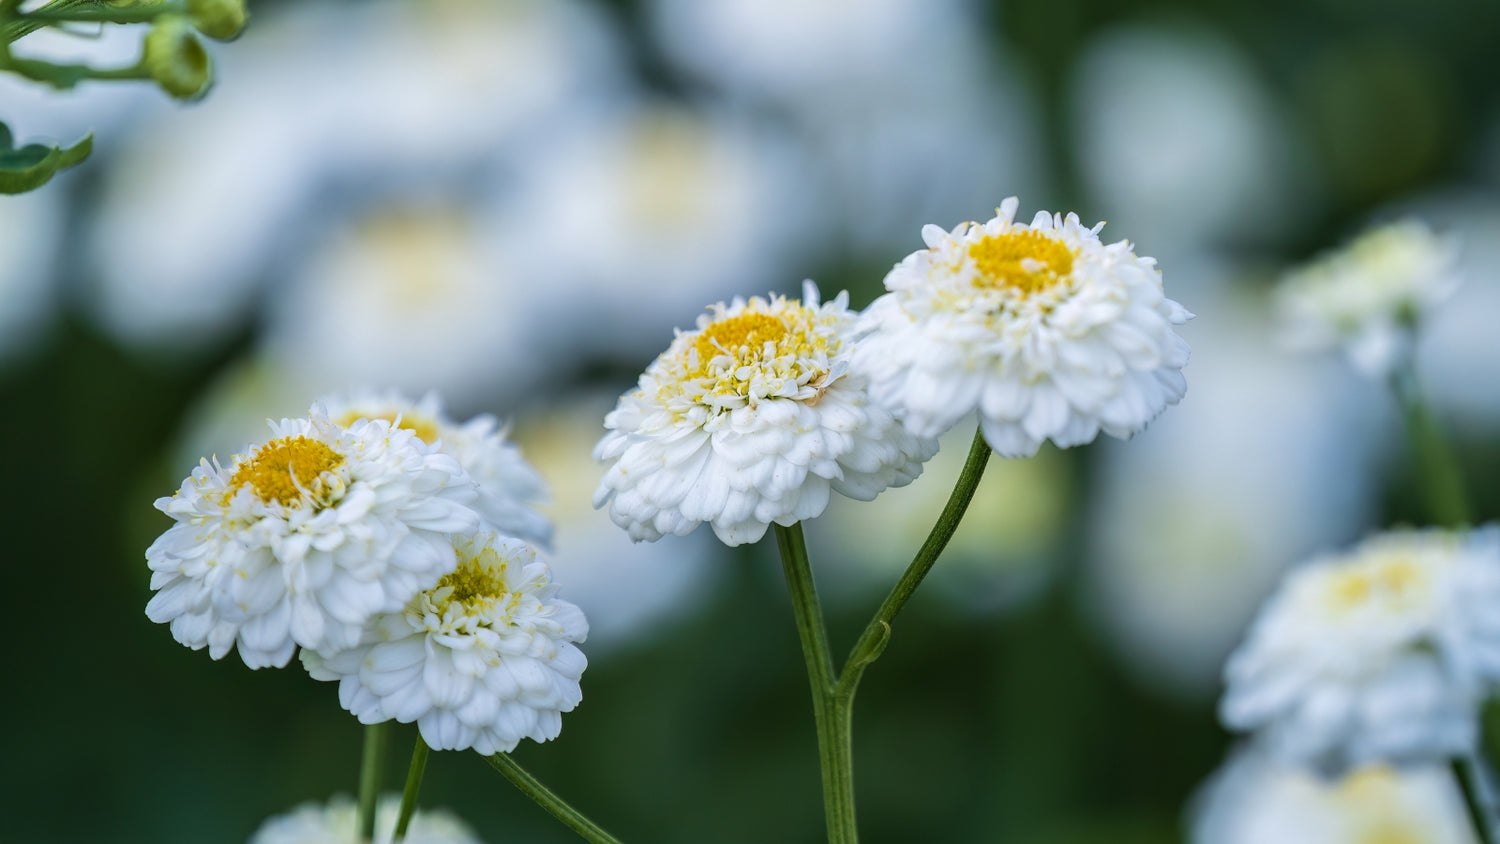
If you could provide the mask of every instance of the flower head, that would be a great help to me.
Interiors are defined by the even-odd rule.
[[[816,286],[806,281],[802,301],[779,296],[720,303],[699,318],[697,331],[678,332],[671,346],[648,367],[635,390],[626,393],[605,420],[606,434],[595,449],[595,458],[609,465],[594,498],[595,507],[609,506],[611,518],[637,540],[655,540],[666,534],[685,534],[707,521],[720,539],[731,546],[758,540],[772,522],[786,526],[822,513],[832,490],[866,501],[887,487],[908,484],[936,449],[935,442],[913,436],[867,393],[865,379],[850,371],[854,314],[848,310],[846,293],[820,305]]]
[[[577,606],[557,598],[548,567],[525,542],[488,532],[454,537],[458,566],[431,588],[414,597],[402,610],[375,618],[360,646],[342,650],[302,650],[302,660],[314,679],[339,681],[340,703],[365,724],[394,719],[403,723],[417,722],[424,740],[435,749],[473,749],[485,755],[512,750],[523,737],[545,742],[560,734],[562,712],[571,711],[581,700],[580,678],[587,661],[575,644],[586,638],[589,624]]]
[[[399,815],[400,797],[395,794],[381,795],[377,805],[374,841],[369,843],[358,835],[357,805],[349,797],[335,796],[326,806],[314,803],[303,804],[290,812],[267,819],[249,840],[249,844],[390,844]],[[404,840],[405,844],[482,844],[481,840],[463,823],[445,811],[418,811],[412,815]]]
[[[204,459],[174,496],[157,500],[156,507],[176,521],[146,552],[155,593],[146,610],[153,622],[170,623],[175,639],[195,649],[207,646],[216,660],[235,648],[251,668],[285,665],[296,647],[346,647],[356,643],[363,628],[374,614],[394,610],[455,567],[455,555],[446,533],[477,529],[481,516],[472,508],[478,492],[455,459],[385,420],[359,420],[346,427],[334,424],[316,404],[309,417],[271,423],[273,437],[222,465]]]
[[[1367,231],[1340,251],[1327,254],[1288,274],[1279,286],[1277,300],[1289,345],[1307,350],[1341,347],[1355,368],[1370,378],[1385,378],[1410,352],[1412,330],[1425,314],[1449,297],[1458,285],[1456,245],[1413,219]]]
[[[1475,741],[1477,700],[1500,676],[1500,631],[1491,618],[1500,597],[1500,532],[1488,528],[1468,535],[1441,531],[1400,531],[1373,536],[1347,554],[1324,557],[1292,571],[1258,616],[1246,641],[1229,659],[1220,716],[1232,729],[1261,731],[1272,750],[1284,758],[1332,771],[1375,762],[1439,759],[1466,752]]]
[[[1046,439],[1064,448],[1091,442],[1100,431],[1122,438],[1131,435],[1184,395],[1188,346],[1172,329],[1193,316],[1166,296],[1153,259],[1136,257],[1127,241],[1106,245],[1076,217],[1038,213],[1030,225],[1013,222],[1019,201],[1007,198],[995,218],[983,224],[965,223],[948,233],[933,225],[922,229],[928,248],[909,255],[886,275],[887,293],[874,302],[861,320],[862,341],[854,359],[855,370],[868,374],[873,397],[896,408],[907,427],[920,436],[937,436],[977,407],[987,442],[1003,456],[1028,456]]]
[[[411,429],[418,439],[453,456],[478,486],[480,494],[474,506],[491,526],[505,534],[544,546],[551,540],[551,524],[534,507],[547,499],[546,485],[539,474],[522,456],[519,449],[507,440],[507,432],[492,415],[483,414],[459,425],[445,415],[439,396],[431,392],[415,403],[395,392],[326,397],[322,401],[330,417],[336,424],[349,425],[360,419],[383,419],[397,427]]]

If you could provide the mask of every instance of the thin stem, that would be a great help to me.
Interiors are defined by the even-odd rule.
[[[483,757],[497,771],[536,803],[585,840],[597,844],[621,844],[620,841],[564,801],[518,764],[508,754],[501,753]]]
[[[429,753],[429,747],[418,731],[402,796],[399,813],[392,841],[398,842],[403,841],[413,814],[420,789]]]
[[[37,15],[61,12],[66,10],[100,6],[100,0],[55,0],[40,9],[27,13],[18,12],[19,0],[0,2],[0,16],[4,25],[0,32],[0,40],[8,44],[49,25],[36,17]]]
[[[373,840],[378,795],[384,758],[384,752],[387,724],[383,722],[365,726],[358,798],[359,833],[362,840]]]
[[[833,844],[850,844],[857,841],[852,765],[852,694],[842,696],[833,668],[825,625],[810,566],[800,522],[789,527],[775,526],[776,537],[791,598],[813,698],[828,839]]]
[[[1479,781],[1480,774],[1476,757],[1456,757],[1451,760],[1451,769],[1462,793],[1469,817],[1479,844],[1496,844],[1496,839],[1489,812],[1481,795],[1482,785]]]
[[[955,532],[971,501],[986,467],[991,451],[983,436],[983,428],[977,429],[964,465],[949,499],[931,531],[906,570],[885,599],[853,647],[839,680],[840,692],[852,697],[865,668],[881,654],[891,634],[891,623],[931,569]]]
[[[97,22],[122,24],[150,22],[165,13],[182,11],[178,4],[167,4],[118,8],[101,7],[86,3],[69,6],[57,4],[21,15],[22,21],[33,21],[44,24],[64,22]]]
[[[1391,378],[1391,387],[1402,410],[1415,461],[1421,474],[1431,516],[1438,524],[1451,527],[1470,523],[1470,514],[1462,477],[1458,463],[1435,417],[1421,396],[1414,365],[1408,360],[1394,372]]]

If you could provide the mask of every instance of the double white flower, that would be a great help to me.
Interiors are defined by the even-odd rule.
[[[1492,609],[1500,603],[1500,531],[1490,528],[1466,534],[1434,530],[1393,532],[1374,536],[1346,554],[1319,558],[1291,572],[1253,624],[1246,641],[1228,661],[1221,717],[1231,729],[1259,731],[1271,750],[1282,758],[1334,772],[1369,763],[1438,760],[1469,753],[1476,742],[1478,701],[1500,678],[1500,629]]]
[[[1193,315],[1165,295],[1154,259],[1137,257],[1126,240],[1106,245],[1097,237],[1102,224],[1086,229],[1076,217],[1038,212],[1030,225],[1014,222],[1019,200],[1012,196],[1003,202],[996,217],[983,224],[965,223],[948,232],[930,224],[921,232],[928,248],[909,255],[885,277],[887,291],[864,313],[854,367],[869,376],[871,396],[892,408],[917,436],[937,436],[977,408],[987,443],[1003,457],[1030,456],[1045,439],[1066,448],[1091,442],[1100,432],[1127,438],[1184,395],[1186,386],[1181,370],[1188,363],[1189,347],[1172,329]]]
[[[608,431],[595,448],[595,458],[609,465],[594,498],[595,507],[609,506],[610,517],[636,540],[655,540],[666,534],[686,534],[705,521],[728,546],[759,540],[772,522],[787,526],[823,513],[832,491],[867,501],[886,488],[910,483],[936,449],[935,441],[914,436],[899,424],[887,407],[870,399],[864,378],[850,368],[855,314],[847,308],[847,292],[821,305],[816,285],[805,281],[802,300],[777,296],[721,303],[699,318],[697,331],[679,332],[670,347],[647,368],[636,389],[623,395],[604,423]]]

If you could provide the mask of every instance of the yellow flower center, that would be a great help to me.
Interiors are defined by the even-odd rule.
[[[486,547],[469,557],[461,553],[457,568],[439,581],[435,591],[450,587],[452,591],[440,605],[440,609],[454,601],[469,609],[508,596],[504,581],[505,564],[493,548]]]
[[[396,427],[413,431],[416,437],[426,443],[431,444],[440,439],[438,423],[434,420],[411,413],[382,412],[368,413],[358,409],[352,409],[333,421],[342,427],[347,427],[360,419],[383,420],[389,422]],[[399,426],[397,422],[398,415],[400,419]]]
[[[741,365],[763,360],[765,343],[779,344],[788,332],[786,325],[776,317],[761,313],[745,313],[740,315],[711,324],[702,330],[695,343],[698,359],[697,376],[707,375],[710,361],[723,354],[732,355]]]
[[[230,489],[237,489],[246,484],[251,485],[262,500],[269,503],[275,500],[287,505],[297,500],[304,491],[315,491],[322,474],[341,465],[344,458],[322,442],[301,435],[274,440],[260,447],[252,459],[239,467],[230,478]]]
[[[1353,609],[1366,603],[1375,591],[1370,577],[1362,572],[1352,572],[1338,575],[1331,583],[1329,587],[1330,598],[1335,607],[1343,609]]]
[[[1074,252],[1062,241],[1037,230],[1025,229],[985,237],[969,246],[969,255],[980,273],[979,286],[993,288],[1006,287],[1024,296],[1049,288],[1071,273],[1074,259]]]
[[[1426,582],[1426,574],[1417,561],[1404,555],[1391,558],[1336,573],[1328,583],[1328,598],[1335,609],[1352,610],[1374,601],[1382,600],[1399,603],[1419,598]]]

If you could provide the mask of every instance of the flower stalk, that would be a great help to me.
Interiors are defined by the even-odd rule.
[[[365,726],[358,796],[358,821],[361,840],[373,840],[378,796],[384,759],[384,752],[387,723],[382,722]]]
[[[621,842],[559,797],[505,753],[499,753],[484,757],[488,764],[555,818],[591,844],[621,844]]]
[[[1479,844],[1497,844],[1491,814],[1487,809],[1481,795],[1482,784],[1478,781],[1481,774],[1478,768],[1480,763],[1477,755],[1466,757],[1457,757],[1451,760],[1451,770],[1462,794],[1469,818]]]
[[[1401,408],[1414,459],[1421,475],[1431,516],[1438,525],[1454,527],[1470,523],[1471,519],[1462,477],[1457,461],[1433,413],[1421,396],[1414,365],[1409,358],[1391,374],[1391,388]]]
[[[393,836],[393,842],[401,842],[405,836],[415,809],[416,802],[423,778],[430,748],[418,731],[400,805],[399,813]]]

